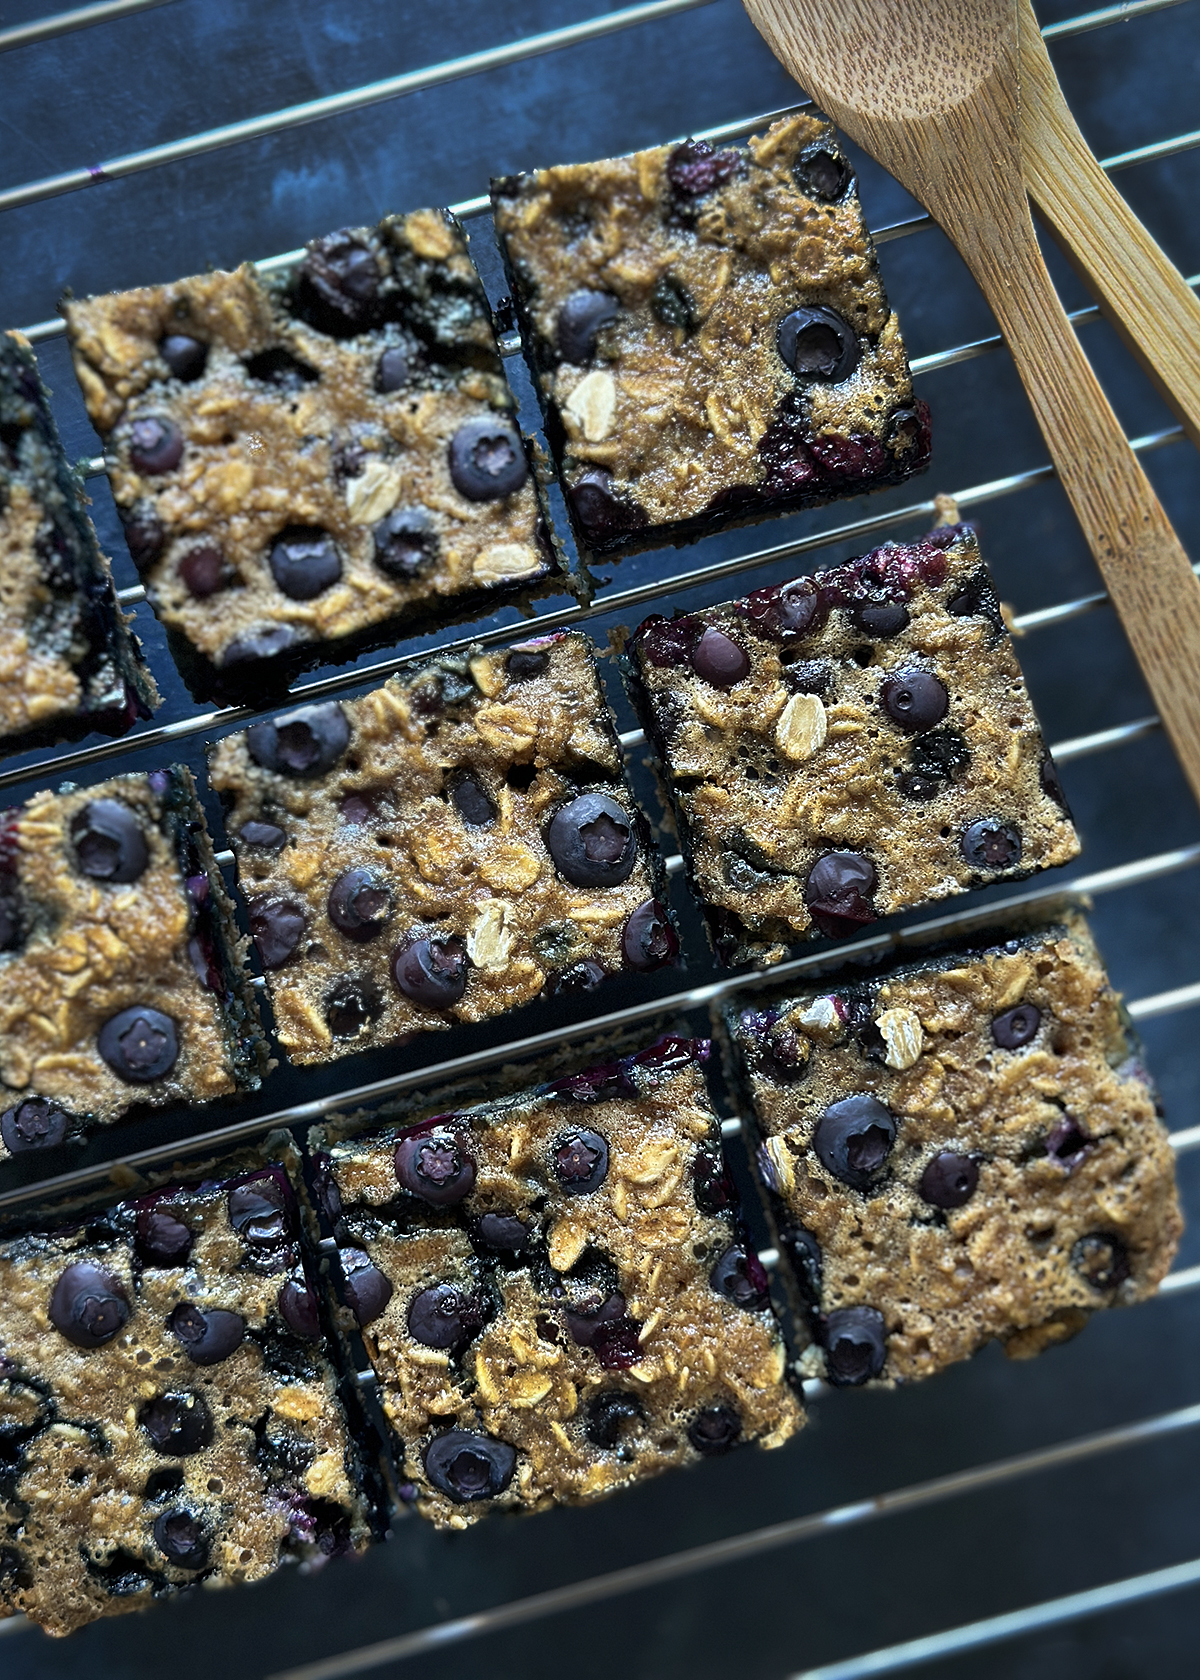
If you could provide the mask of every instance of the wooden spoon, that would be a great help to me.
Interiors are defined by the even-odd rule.
[[[1200,301],[1104,173],[1080,132],[1064,98],[1029,0],[1020,0],[1020,127],[1024,178],[1030,196],[1104,310],[1178,416],[1191,442],[1200,448]]]
[[[991,307],[1029,395],[1059,476],[1075,510],[1193,792],[1200,798],[1200,582],[1116,420],[1053,290],[1035,238],[1022,176],[1018,92],[1018,14],[1016,0],[802,0],[743,0],[749,15],[781,62],[845,132],[886,167],[932,213],[961,253]]]

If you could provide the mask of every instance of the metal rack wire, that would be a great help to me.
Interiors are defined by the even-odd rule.
[[[889,1491],[591,1578],[291,1669],[272,1680],[334,1680],[689,1576],[863,1524],[1188,1432],[1200,1426],[1200,1405],[1189,1405],[1129,1424]],[[792,959],[762,976],[739,974],[657,995],[643,1002],[349,1088],[148,1149],[119,1154],[46,1183],[0,1191],[0,1211],[51,1191],[74,1190],[118,1170],[142,1168],[170,1158],[317,1120],[324,1115],[537,1054],[598,1033],[706,1008],[734,991],[794,979],[829,958],[825,953]],[[502,67],[711,4],[714,0],[654,0],[592,19],[79,169],[0,191],[0,210],[22,206]],[[886,1673],[1200,1582],[1198,1559],[811,1670],[795,1680],[851,1680],[852,1676]],[[717,599],[726,580],[849,543],[861,544],[931,517],[934,503],[923,500],[785,541],[673,572],[536,616],[533,626],[542,631],[623,613],[700,586]],[[60,775],[232,727],[257,714],[251,706],[203,711],[111,742],[95,742],[0,772],[0,789],[50,775]],[[1059,894],[1065,885],[1097,897],[1159,880],[1200,864],[1199,843],[1019,892],[1005,902],[1024,905]],[[166,0],[113,0],[0,32],[0,53],[171,2]],[[848,958],[901,949],[933,930],[959,931],[995,911],[990,902],[873,935],[841,948]],[[410,659],[429,657],[425,648],[296,685],[290,703],[364,689]],[[1053,754],[1061,763],[1112,750],[1156,732],[1158,719],[1145,717],[1056,743]],[[1056,41],[1180,4],[1184,0],[1135,0],[1052,25],[1042,33]],[[965,487],[955,494],[965,512],[1053,479],[1047,464]],[[1107,606],[1104,593],[1093,592],[1015,616],[1017,633],[1061,627]],[[913,374],[923,377],[1004,349],[995,335],[960,343],[913,361]],[[1136,999],[1129,1006],[1134,1020],[1147,1020],[1200,1004],[1199,979]],[[1200,147],[1200,130],[1113,155],[1103,165],[1113,171]],[[514,627],[508,623],[444,640],[435,652],[507,641]],[[930,219],[919,214],[874,229],[877,245],[929,229]],[[715,141],[741,137],[781,114],[775,111],[700,132]],[[1182,430],[1172,425],[1130,440],[1142,454],[1182,441]],[[1176,1270],[1162,1288],[1169,1295],[1200,1288],[1200,1265]],[[1177,1153],[1200,1149],[1200,1122],[1172,1133]],[[37,344],[61,334],[62,322],[48,318],[23,330]],[[488,200],[479,196],[454,206],[461,216],[483,215]],[[296,259],[290,251],[257,264],[267,273]],[[121,592],[125,605],[137,605],[144,593],[136,585]],[[1097,308],[1074,311],[1080,326],[1098,319]],[[642,744],[640,730],[621,737],[627,752]],[[741,1123],[729,1116],[725,1136],[736,1137]],[[666,867],[676,875],[683,863],[673,856]]]

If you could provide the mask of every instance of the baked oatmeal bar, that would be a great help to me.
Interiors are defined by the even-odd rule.
[[[628,666],[647,733],[660,758],[692,885],[704,906],[716,951],[725,963],[779,961],[792,940],[853,935],[881,916],[1068,862],[1080,849],[1051,759],[1044,744],[988,572],[969,526],[941,526],[916,544],[889,544],[847,564],[696,613],[646,619],[628,643]]]
[[[240,940],[188,769],[175,765],[167,770],[118,776],[95,786],[40,793],[0,817],[0,1155],[57,1145],[67,1137],[116,1120],[133,1104],[199,1103],[257,1086],[268,1062]]]
[[[549,438],[565,484],[578,542],[584,551],[599,555],[691,540],[720,529],[901,481],[929,463],[929,411],[915,397],[897,318],[888,305],[848,162],[828,121],[806,111],[783,119],[742,145],[719,149],[695,139],[601,162],[549,168],[492,182],[495,217],[523,339],[535,368]]]
[[[251,266],[64,305],[76,368],[93,423],[104,441],[110,478],[131,551],[186,678],[197,694],[282,683],[304,662],[348,657],[370,643],[487,609],[545,579],[557,565],[499,357],[487,302],[459,225],[447,211],[424,210],[315,240],[295,267],[264,277]]]
[[[67,462],[33,352],[19,334],[4,333],[0,343],[0,754],[79,738],[93,731],[121,736],[136,719],[148,717],[159,701],[155,685],[115,598],[110,570],[87,514],[82,482]]]
[[[661,864],[622,777],[619,748],[587,638],[577,633],[547,636],[511,649],[438,659],[402,673],[361,699],[306,706],[228,737],[210,751],[210,780],[226,802],[228,827],[281,1042],[295,1062],[319,1061],[513,1009],[547,990],[589,991],[611,972],[651,970],[674,960],[679,944],[659,893]]]
[[[1080,912],[1070,907],[1050,921],[1009,927],[870,976],[845,972],[809,989],[727,1011],[728,1032],[761,1143],[758,1159],[797,1304],[809,1321],[813,1341],[801,1366],[839,1385],[917,1381],[998,1338],[1013,1357],[1028,1357],[1078,1332],[1092,1312],[1149,1296],[1169,1268],[1181,1229],[1171,1149],[1135,1039]]]
[[[493,1508],[527,1510],[594,1499],[678,1464],[724,1453],[743,1440],[779,1446],[802,1424],[802,1409],[787,1380],[784,1345],[770,1305],[766,1275],[745,1239],[703,1073],[709,1042],[667,1038],[636,1054],[490,1103],[322,1145],[318,1132],[316,1188],[339,1247],[345,1297],[362,1331],[402,1468],[420,1510],[440,1527],[464,1528]]]
[[[356,1487],[357,1472],[323,1334],[319,1296],[300,1253],[296,1202],[285,1169],[269,1163],[227,1178],[173,1186],[27,1230],[0,1243],[0,1480],[6,1501],[0,1520],[0,1615],[23,1611],[53,1634],[64,1634],[97,1617],[122,1613],[199,1583],[216,1586],[260,1579],[287,1561],[315,1562],[365,1545],[369,1527]]]

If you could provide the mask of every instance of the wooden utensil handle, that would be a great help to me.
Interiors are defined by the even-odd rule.
[[[978,230],[965,254],[992,307],[1032,403],[1062,483],[1082,527],[1192,789],[1200,800],[1200,585],[1183,548],[1120,427],[1065,314],[1040,255],[1027,217],[990,234]],[[1027,238],[1028,250],[1010,248]]]
[[[1200,448],[1200,301],[1106,176],[1084,140],[1065,101],[1029,0],[1020,0],[1021,125],[1023,170],[1030,195],[1103,308],[1178,416],[1193,444]]]

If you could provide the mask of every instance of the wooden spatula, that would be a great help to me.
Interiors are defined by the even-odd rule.
[[[1022,174],[1018,90],[1018,0],[743,0],[750,17],[785,67],[841,128],[888,169],[938,221],[964,258],[992,309],[1027,391],[1062,482],[1085,534],[1193,791],[1200,799],[1200,582],[1103,394],[1050,282],[1035,239]]]
[[[1062,93],[1029,0],[1020,0],[1020,126],[1024,179],[1031,198],[1111,320],[1176,413],[1193,444],[1200,448],[1200,300],[1173,266],[1100,167],[1079,130]]]

